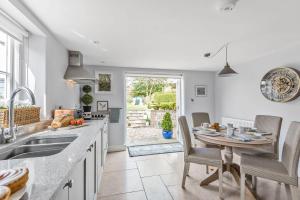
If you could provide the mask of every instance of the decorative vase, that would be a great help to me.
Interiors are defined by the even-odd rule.
[[[174,132],[170,131],[163,130],[162,134],[165,139],[171,139],[173,135],[173,133]]]
[[[91,106],[83,106],[83,111],[86,112],[91,112]]]

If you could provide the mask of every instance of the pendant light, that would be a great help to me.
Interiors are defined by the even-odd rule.
[[[228,77],[233,76],[237,74],[239,74],[231,68],[228,62],[228,45],[230,44],[226,43],[228,44],[223,45],[217,52],[213,54],[211,53],[206,53],[205,52],[204,57],[211,58],[215,57],[218,54],[225,48],[226,52],[226,65],[224,67],[218,74],[219,77]]]
[[[233,76],[239,73],[237,73],[237,72],[232,69],[228,63],[227,57],[228,59],[228,52],[227,54],[228,48],[228,43],[226,46],[226,65],[224,67],[218,74],[219,77],[226,77]]]

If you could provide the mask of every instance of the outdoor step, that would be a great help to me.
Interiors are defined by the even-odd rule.
[[[134,123],[137,124],[145,124],[146,122],[147,121],[137,120],[135,121],[127,121],[132,124]]]
[[[128,121],[128,123],[135,124],[145,124],[147,122],[145,121]]]
[[[138,125],[139,126],[130,126],[130,128],[141,128],[146,127],[146,125],[142,126]]]
[[[129,117],[144,117],[144,113],[143,115],[137,115],[133,114],[135,115],[132,114],[130,115],[126,115]]]
[[[144,110],[130,110],[127,112],[132,113],[144,113],[146,111]]]
[[[127,115],[144,115],[146,113],[144,112],[139,113],[133,112],[129,113],[131,112],[127,112]]]
[[[128,120],[129,118],[132,119],[144,119],[144,116],[127,116]]]
[[[143,112],[141,113],[127,113],[127,115],[144,115],[146,113]]]

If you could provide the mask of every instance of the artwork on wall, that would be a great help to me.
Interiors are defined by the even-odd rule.
[[[263,96],[269,100],[276,102],[286,102],[291,101],[299,97],[300,93],[300,78],[299,73],[296,69],[285,67],[280,67],[271,70],[267,73],[265,74],[260,83],[260,88],[263,95]]]
[[[207,95],[207,86],[205,85],[196,85],[195,88],[195,96],[198,97],[206,97]]]
[[[97,101],[97,111],[108,111],[109,106],[108,105],[108,101]]]
[[[97,85],[96,83],[95,93],[111,93],[112,91],[112,75],[111,73],[101,72],[96,72],[95,76],[98,81]]]

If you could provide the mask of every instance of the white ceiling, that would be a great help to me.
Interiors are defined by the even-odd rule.
[[[220,55],[213,59],[204,58],[203,53],[216,50],[224,43],[232,41],[229,51],[229,62],[233,67],[240,64],[288,47],[299,44],[300,40],[299,12],[300,0],[240,0],[232,13],[219,12],[216,8],[216,0],[22,0],[27,7],[49,28],[66,47],[71,50],[80,50],[84,55],[84,64],[90,64],[109,65],[114,66],[196,70],[219,70],[224,64],[224,54]],[[99,41],[99,44],[94,44],[93,41]]]

